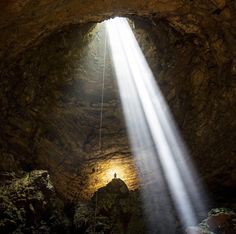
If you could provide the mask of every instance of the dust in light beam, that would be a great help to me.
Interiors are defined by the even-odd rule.
[[[151,234],[156,231],[157,223],[160,218],[159,209],[165,210],[168,205],[173,203],[178,214],[179,218],[184,226],[192,225],[196,223],[196,213],[205,209],[205,205],[203,201],[203,191],[201,185],[196,183],[198,178],[182,141],[169,110],[151,70],[148,65],[144,56],[126,19],[118,17],[105,22],[115,71],[125,119],[134,156],[142,181],[155,181],[156,177],[159,181],[143,190],[143,203],[144,207],[151,202],[153,210],[146,209],[147,220],[150,220],[149,226]],[[166,192],[165,202],[158,199],[154,189],[158,187]],[[160,227],[161,233],[165,233],[165,227]],[[164,211],[161,215],[165,216]],[[170,199],[167,195],[170,194]]]

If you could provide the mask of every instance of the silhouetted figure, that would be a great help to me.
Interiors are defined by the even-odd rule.
[[[117,174],[115,172],[114,174],[114,179],[118,178],[117,177]]]

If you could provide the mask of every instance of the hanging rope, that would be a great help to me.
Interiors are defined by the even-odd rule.
[[[102,150],[102,133],[103,119],[103,115],[104,99],[104,86],[105,78],[106,62],[107,40],[107,34],[105,30],[105,36],[104,49],[104,53],[103,68],[102,85],[101,103],[100,121],[99,136],[99,149]]]
[[[107,45],[107,34],[105,29],[104,49],[103,66],[102,83],[101,103],[100,121],[99,134],[99,150],[102,150],[102,133],[103,119],[103,115],[104,97],[104,87],[105,79],[106,63]],[[95,199],[95,205],[94,222],[94,234],[96,231],[96,225],[97,207],[98,197],[97,193],[99,192],[96,192]]]

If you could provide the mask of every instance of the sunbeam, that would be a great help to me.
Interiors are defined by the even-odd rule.
[[[204,210],[203,197],[204,193],[200,185],[195,182],[197,177],[194,169],[188,159],[184,145],[179,135],[166,103],[151,71],[128,23],[125,18],[117,18],[106,21],[106,27],[108,34],[110,47],[121,98],[126,123],[134,155],[140,174],[141,180],[147,183],[147,181],[158,181],[146,188],[143,192],[143,202],[145,207],[147,200],[152,201],[152,214],[147,211],[146,215],[150,222],[149,227],[150,231],[155,232],[157,225],[159,216],[158,212],[160,209],[165,210],[165,206],[171,206],[171,201],[174,204],[180,220],[184,226],[194,225],[196,221],[196,212]],[[154,190],[158,189],[159,186],[165,193],[169,193],[173,201],[168,200],[167,194],[165,201],[158,201]],[[163,228],[159,227],[163,233]],[[153,215],[151,220],[150,215]],[[170,223],[173,220],[169,219]]]

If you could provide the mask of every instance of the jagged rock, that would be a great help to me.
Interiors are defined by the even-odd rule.
[[[15,178],[11,183],[0,187],[0,233],[57,233],[63,231],[67,233],[69,225],[69,221],[63,213],[63,204],[56,196],[54,188],[51,183],[48,172],[41,170],[36,170],[26,174],[21,178]]]
[[[96,205],[97,203],[97,211],[102,214],[106,215],[114,211],[113,208],[118,205],[124,214],[126,210],[129,205],[127,202],[127,197],[129,197],[129,191],[127,185],[120,179],[114,179],[104,187],[100,188],[95,194],[92,198],[92,200]]]
[[[128,141],[119,98],[119,92],[112,71],[112,63],[107,54],[106,61],[103,123],[102,136],[102,151],[99,150],[100,102],[104,54],[104,42],[103,31],[90,22],[96,22],[117,14],[131,17],[134,32],[172,112],[202,177],[214,189],[224,184],[227,189],[235,186],[235,129],[235,69],[235,1],[170,1],[129,1],[119,0],[114,4],[109,1],[66,1],[44,0],[44,8],[36,1],[33,5],[30,0],[19,6],[16,1],[5,3],[0,18],[0,49],[4,58],[0,64],[1,75],[0,90],[0,123],[0,141],[3,161],[0,168],[4,170],[16,170],[16,165],[28,171],[38,167],[49,170],[57,190],[62,196],[72,200],[86,199],[105,183],[98,184],[105,168],[102,163],[116,159],[120,164],[130,166],[134,164]],[[138,187],[135,174],[129,172],[127,184],[133,189]],[[18,20],[18,13],[23,17]]]
[[[213,192],[217,189],[222,191],[234,189],[236,180],[235,167],[236,107],[236,59],[236,24],[235,17],[236,5],[235,1],[214,0],[209,1],[199,0],[195,1],[169,0],[122,0],[118,1],[102,0],[80,1],[70,0],[66,1],[46,0],[40,1],[6,0],[0,2],[1,11],[0,20],[0,144],[0,167],[3,184],[1,201],[6,205],[1,206],[3,217],[1,224],[2,230],[9,231],[18,227],[32,233],[36,227],[25,226],[25,220],[38,223],[40,232],[48,233],[50,229],[44,221],[40,222],[40,218],[49,204],[44,198],[55,193],[50,189],[46,189],[41,179],[46,180],[43,175],[39,181],[40,186],[21,183],[18,187],[10,189],[11,184],[17,184],[18,178],[11,173],[22,169],[28,171],[34,168],[46,168],[50,171],[57,190],[64,198],[71,199],[88,198],[94,191],[104,172],[101,163],[117,159],[120,164],[132,165],[132,159],[118,96],[119,94],[113,78],[111,64],[106,63],[106,68],[102,138],[102,150],[98,149],[101,106],[100,100],[102,84],[101,80],[103,67],[103,46],[98,46],[99,41],[103,43],[101,31],[95,31],[93,22],[97,22],[115,15],[119,15],[131,17],[137,39],[164,95],[200,172],[201,177]],[[99,198],[105,203],[98,204],[100,215],[96,220],[102,220],[98,227],[105,230],[113,228],[111,219],[103,216],[111,212],[114,217],[128,217],[133,209],[138,209],[133,200],[137,199],[136,195],[130,198],[131,193],[110,193]],[[76,216],[78,230],[82,225],[89,232],[94,229],[93,225],[87,225],[88,220],[93,220],[94,198],[90,208],[80,207],[81,215]],[[129,176],[132,185],[137,186],[136,177],[131,169]],[[135,223],[136,216],[131,216],[130,220],[135,220],[129,223]],[[122,230],[120,224],[116,224],[117,230]],[[91,182],[91,177],[99,179]],[[26,198],[29,194],[30,203]]]
[[[95,230],[95,233],[131,233],[136,234],[141,233],[145,233],[145,223],[144,218],[142,213],[141,202],[138,191],[129,191],[126,184],[120,179],[114,179],[104,187],[103,187],[98,190],[87,204],[81,204],[77,207],[74,218],[74,222],[77,228],[77,230],[86,233],[93,233]]]
[[[236,232],[236,213],[233,211],[229,209],[223,208],[214,208],[216,209],[212,209],[208,214],[208,217],[199,224],[198,227],[190,227],[186,230],[187,234],[235,234]]]

